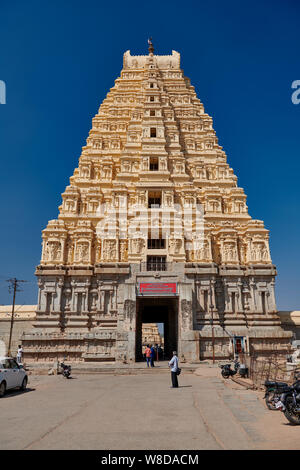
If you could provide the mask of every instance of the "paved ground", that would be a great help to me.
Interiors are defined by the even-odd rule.
[[[262,400],[262,394],[245,389],[231,381],[224,381],[220,376],[219,370],[203,366],[199,376],[185,371],[180,377],[180,389],[170,389],[170,374],[149,369],[146,374],[127,375],[85,374],[74,376],[73,380],[67,380],[60,376],[31,376],[28,391],[24,393],[10,392],[0,400],[1,425],[0,430],[0,449],[158,449],[300,449],[300,427],[289,426],[282,413],[267,410]]]

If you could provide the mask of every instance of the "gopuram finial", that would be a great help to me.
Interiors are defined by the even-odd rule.
[[[151,36],[148,40],[148,44],[149,46],[148,51],[149,49],[149,54],[153,54],[154,53],[154,49],[152,41],[152,37]]]

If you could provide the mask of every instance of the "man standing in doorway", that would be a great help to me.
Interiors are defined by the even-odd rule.
[[[172,387],[170,388],[178,388],[178,380],[177,376],[178,366],[178,361],[177,352],[175,351],[173,351],[173,356],[171,360],[169,362],[169,367],[171,367],[171,371]]]

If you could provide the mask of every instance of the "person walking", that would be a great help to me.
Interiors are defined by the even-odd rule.
[[[17,362],[18,364],[22,363],[22,361],[23,349],[21,345],[18,345],[17,358]]]
[[[149,346],[149,344],[147,344],[145,351],[145,355],[147,363],[147,367],[149,367],[149,365],[151,362],[151,350]]]
[[[156,355],[155,347],[154,349],[153,345],[151,345],[151,367],[154,367],[155,353]]]
[[[173,356],[171,360],[169,362],[169,367],[171,367],[171,375],[172,387],[170,388],[178,388],[178,380],[177,376],[178,366],[178,361],[177,352],[175,351],[173,351]]]

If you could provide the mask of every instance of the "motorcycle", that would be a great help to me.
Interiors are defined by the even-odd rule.
[[[276,404],[276,408],[283,412],[285,416],[290,423],[294,425],[300,425],[300,380],[297,380],[293,385],[287,386],[281,395],[279,400]]]
[[[221,371],[223,378],[227,379],[231,376],[235,375],[238,371],[240,367],[240,364],[238,360],[235,360],[234,363],[234,369],[235,370],[231,369],[231,363],[223,365],[219,365],[219,366],[222,370]]]
[[[60,363],[61,371],[62,375],[66,378],[69,379],[71,375],[71,366],[69,366],[63,363]]]
[[[280,400],[280,396],[288,386],[288,384],[284,382],[271,381],[267,380],[266,380],[264,384],[265,388],[265,394],[264,398],[267,406],[269,410],[277,410],[276,405],[276,403]]]

